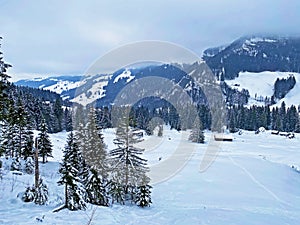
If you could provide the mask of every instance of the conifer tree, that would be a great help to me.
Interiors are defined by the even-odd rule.
[[[204,136],[201,120],[200,122],[198,117],[195,122],[194,128],[193,128],[189,137],[189,140],[196,143],[204,143],[205,138]]]
[[[84,173],[89,175],[87,176],[82,176],[83,180],[82,180],[86,190],[87,196],[87,201],[93,204],[99,205],[108,206],[108,200],[107,193],[105,187],[107,183],[107,170],[108,166],[107,161],[106,145],[104,144],[103,137],[97,125],[96,121],[96,117],[95,110],[91,108],[88,115],[88,121],[85,129],[82,124],[79,124],[79,129],[76,134],[83,157],[84,164],[86,163],[85,167],[85,171],[81,171]]]
[[[125,204],[125,195],[126,195],[124,186],[120,183],[122,182],[117,181],[116,176],[109,184],[108,188],[108,192],[111,197],[112,204],[114,204],[116,202],[123,205]]]
[[[15,125],[9,120],[5,120],[2,126],[2,139],[1,148],[3,152],[4,152],[6,156],[14,157],[16,156],[17,142],[15,137],[17,136],[17,130]]]
[[[98,127],[96,122],[96,118],[95,109],[91,108],[89,113],[88,116],[88,121],[86,129],[86,134],[85,138],[87,142],[86,141],[85,148],[83,154],[84,158],[89,166],[93,169],[97,170],[97,171],[99,175],[102,179],[106,179],[107,177],[107,157],[106,146],[103,139],[103,136]]]
[[[3,58],[3,54],[0,50],[0,121],[2,121],[4,119],[5,115],[5,111],[7,107],[4,106],[7,106],[8,97],[7,90],[9,86],[8,78],[9,80],[10,76],[6,73],[8,68],[12,66],[4,62]],[[2,38],[3,37],[0,37],[0,41]],[[0,46],[1,48],[1,44]]]
[[[151,192],[152,186],[149,185],[149,181],[151,180],[145,176],[144,175],[142,182],[137,188],[137,192],[135,202],[138,206],[143,207],[151,206],[149,205],[152,203],[151,198]]]
[[[34,203],[40,205],[44,205],[48,200],[48,188],[46,184],[44,183],[42,178],[40,178],[38,183],[38,187],[36,189],[35,187],[35,192]]]
[[[47,126],[45,122],[45,120],[43,120],[41,126],[41,130],[38,136],[38,143],[39,153],[43,160],[42,162],[44,163],[47,161],[47,157],[52,157],[52,145],[50,139],[50,138],[47,132],[48,130]]]
[[[28,174],[33,174],[34,170],[34,162],[32,158],[33,157],[28,157],[25,161],[24,171]]]
[[[28,158],[30,158],[33,154],[33,146],[34,142],[33,137],[33,133],[31,129],[32,128],[27,128],[26,132],[25,135],[26,133],[25,139],[25,143],[22,154],[25,160]]]
[[[64,127],[67,132],[72,131],[73,129],[72,118],[72,114],[71,112],[67,107],[64,112]]]
[[[137,131],[129,126],[129,120],[126,116],[126,110],[125,110],[116,132],[116,137],[114,140],[115,145],[117,145],[117,148],[110,151],[111,160],[112,166],[112,178],[116,185],[117,190],[123,186],[125,196],[121,196],[121,199],[129,200],[130,201],[134,200],[134,193],[130,192],[131,191],[130,187],[137,187],[141,183],[143,178],[148,170],[147,164],[147,160],[143,159],[141,156],[145,150],[136,147],[134,145],[142,141],[141,137],[139,136]]]
[[[35,204],[42,205],[46,204],[46,203],[48,200],[48,188],[46,184],[44,183],[42,178],[39,179],[38,187],[32,186],[27,187],[22,197],[22,200],[25,202],[34,202]]]
[[[79,150],[78,145],[75,140],[73,133],[71,132],[68,137],[66,146],[64,150],[64,154],[63,161],[59,170],[60,174],[61,174],[61,178],[58,182],[59,185],[65,185],[65,207],[71,210],[81,210],[86,208],[86,204],[84,200],[84,189],[79,176],[79,165],[80,167]]]
[[[98,171],[92,168],[90,171],[90,175],[85,185],[85,189],[87,193],[87,202],[88,202],[92,204],[104,206],[108,206],[109,204],[109,199],[108,194],[105,188],[102,177],[99,176]]]
[[[16,130],[17,133],[16,136],[14,136],[16,140],[16,146],[17,156],[20,157],[23,155],[23,152],[26,145],[27,127],[27,114],[25,110],[22,102],[20,98],[18,98],[14,115],[14,123]]]
[[[21,171],[21,162],[19,157],[14,157],[12,160],[11,166],[10,170],[13,171]]]

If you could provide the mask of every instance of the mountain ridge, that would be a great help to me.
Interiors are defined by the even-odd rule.
[[[202,58],[215,76],[222,83],[224,81],[230,85],[223,86],[223,93],[227,96],[226,99],[233,99],[230,95],[235,95],[235,99],[242,97],[242,102],[231,102],[235,104],[247,104],[249,97],[255,99],[253,95],[248,97],[246,92],[237,87],[238,83],[233,81],[246,72],[252,73],[275,72],[283,72],[300,73],[300,38],[296,37],[262,36],[251,35],[242,37],[228,44],[206,49],[203,53]],[[75,102],[88,104],[97,100],[97,104],[102,105],[110,105],[119,92],[123,88],[129,83],[137,79],[153,75],[168,79],[176,83],[190,94],[193,99],[198,103],[205,103],[205,97],[198,87],[194,87],[187,74],[183,71],[188,70],[192,71],[193,65],[176,65],[171,63],[169,64],[149,65],[141,67],[132,68],[123,68],[111,74],[88,76],[67,76],[51,77],[44,79],[20,80],[14,84],[24,86],[28,86],[41,88],[61,94],[64,99],[69,99]],[[286,88],[284,83],[281,88],[285,90],[285,96],[295,85]],[[268,82],[275,94],[281,90],[276,90],[276,84]],[[276,75],[276,73],[269,73],[275,78],[282,78],[282,75]],[[271,104],[277,103],[274,99]],[[271,96],[262,96],[266,98]],[[250,85],[243,85],[246,87]],[[278,98],[278,101],[282,98]]]

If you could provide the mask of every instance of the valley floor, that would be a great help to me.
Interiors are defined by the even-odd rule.
[[[47,206],[37,206],[32,203],[24,203],[17,197],[18,193],[24,191],[26,186],[33,183],[33,178],[28,175],[15,175],[5,170],[3,178],[0,182],[0,224],[39,224],[39,219],[45,224],[87,224],[91,215],[95,212],[92,224],[218,224],[279,224],[298,224],[300,220],[300,173],[290,166],[300,167],[300,135],[296,135],[296,139],[288,139],[284,137],[271,135],[269,131],[256,135],[252,132],[245,132],[241,135],[234,134],[234,141],[221,143],[218,155],[214,162],[207,170],[200,172],[200,165],[208,146],[211,134],[206,132],[206,144],[195,144],[185,140],[189,133],[165,130],[164,137],[148,137],[140,145],[146,149],[145,155],[151,167],[155,167],[174,156],[177,148],[196,149],[182,170],[175,172],[172,177],[153,185],[152,204],[149,208],[142,209],[135,206],[123,206],[115,205],[111,207],[97,207],[89,205],[87,210],[72,212],[65,209],[55,214],[51,211],[63,203],[63,187],[57,186],[59,162],[62,156],[62,149],[65,145],[66,133],[62,133],[51,135],[52,142],[54,146],[54,158],[49,162],[41,166],[41,173],[49,187],[49,202]],[[113,148],[114,131],[110,129],[104,132],[109,149]]]

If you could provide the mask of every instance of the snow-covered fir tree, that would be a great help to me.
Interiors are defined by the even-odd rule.
[[[6,121],[3,121],[2,129],[2,133],[1,148],[5,155],[11,157],[15,157],[16,155],[17,143],[15,138],[17,134],[17,130],[15,125],[8,120],[4,120]]]
[[[35,189],[35,194],[34,203],[40,205],[45,205],[48,200],[48,188],[46,184],[44,182],[42,178],[40,178],[38,183],[38,187],[36,188]]]
[[[194,126],[189,137],[189,140],[196,143],[204,143],[205,138],[204,135],[201,120],[200,122],[198,118],[195,121]]]
[[[12,161],[10,168],[11,171],[21,171],[22,168],[21,161],[19,157],[14,157],[13,156]]]
[[[109,198],[108,193],[104,185],[104,181],[101,176],[100,177],[98,171],[92,168],[90,171],[90,175],[85,184],[85,188],[87,195],[87,202],[91,203],[92,204],[104,206],[108,206],[109,204]]]
[[[27,139],[27,122],[28,124],[27,118],[27,114],[20,98],[18,98],[16,103],[16,107],[14,115],[14,123],[16,130],[16,136],[14,136],[16,143],[16,152],[18,157],[21,157],[25,148]]]
[[[148,177],[144,176],[142,180],[142,183],[137,187],[137,191],[135,201],[136,204],[141,207],[145,207],[150,206],[151,202],[152,204],[151,197],[151,191],[152,187],[153,186],[149,185],[150,180]]]
[[[25,161],[24,170],[25,173],[29,174],[33,174],[34,172],[34,165],[35,167],[34,163],[34,159],[33,161],[32,157],[28,157]]]
[[[111,198],[111,203],[114,204],[115,202],[123,205],[124,203],[125,205],[125,195],[126,195],[124,187],[121,183],[116,180],[116,176],[109,184],[108,188],[108,192]]]
[[[96,123],[96,118],[95,109],[91,108],[88,115],[88,120],[85,128],[81,122],[78,126],[78,129],[76,133],[76,137],[79,144],[79,148],[82,153],[83,158],[82,163],[80,174],[84,185],[86,190],[86,201],[93,204],[107,206],[108,204],[108,199],[107,192],[105,187],[107,184],[107,168],[108,170],[106,147],[103,140],[103,136],[100,131]]]
[[[38,136],[38,142],[39,154],[43,159],[42,163],[43,162],[44,164],[47,160],[47,157],[52,157],[52,146],[49,135],[47,134],[48,130],[47,126],[45,122],[45,120],[43,120],[41,126],[41,130]]]
[[[91,168],[97,170],[99,175],[102,179],[106,179],[107,177],[107,172],[108,168],[107,163],[107,155],[106,146],[103,140],[103,135],[100,130],[98,126],[97,127],[95,109],[91,107],[88,116],[88,122],[86,128],[85,138],[86,142],[84,152],[83,150],[83,155],[86,162]]]
[[[64,111],[64,127],[67,132],[72,131],[73,129],[72,115],[72,111],[67,108]]]
[[[139,132],[129,126],[129,120],[126,114],[126,110],[125,110],[116,132],[116,137],[114,140],[115,145],[117,145],[117,148],[110,151],[111,163],[112,166],[111,171],[112,181],[116,183],[115,187],[118,193],[124,193],[124,196],[121,196],[120,199],[125,199],[125,201],[133,201],[135,197],[135,193],[133,193],[134,188],[130,187],[138,187],[148,170],[147,161],[140,156],[144,153],[144,149],[138,148],[134,145],[142,141],[141,137],[138,134]],[[124,192],[119,191],[120,188],[124,188]]]
[[[22,154],[25,160],[28,158],[30,158],[33,154],[33,146],[34,142],[33,135],[33,130],[32,132],[31,128],[27,128],[26,132],[25,141],[25,142]]]
[[[48,189],[47,185],[44,183],[42,178],[40,178],[38,183],[38,187],[32,186],[27,187],[22,197],[22,200],[25,202],[33,202],[36,204],[41,205],[45,205],[48,200],[49,196]]]
[[[7,69],[12,66],[4,62],[2,54],[2,52],[0,52],[0,121],[2,121],[4,119],[5,115],[6,106],[8,99],[8,95],[7,90],[9,86],[9,84],[8,80],[10,77],[11,76],[7,75]],[[1,41],[2,37],[0,37],[0,39]],[[1,44],[0,46],[1,48]]]
[[[71,132],[68,137],[66,146],[64,150],[64,155],[63,160],[60,166],[59,173],[61,174],[61,178],[58,182],[59,185],[65,185],[65,207],[71,210],[81,210],[86,208],[86,204],[84,200],[85,192],[79,176],[80,164],[79,152],[79,148],[77,143],[72,132]]]

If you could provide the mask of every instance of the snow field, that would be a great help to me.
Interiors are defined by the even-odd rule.
[[[124,206],[114,205],[108,208],[89,205],[87,210],[72,212],[65,209],[55,214],[51,211],[61,204],[63,200],[63,188],[55,183],[59,180],[58,168],[67,134],[66,132],[50,135],[54,148],[54,158],[45,164],[40,164],[41,173],[48,185],[50,193],[48,206],[38,206],[32,203],[25,203],[16,197],[18,193],[24,191],[26,186],[33,183],[33,178],[28,175],[17,176],[6,171],[0,184],[0,224],[40,224],[37,218],[43,220],[43,224],[86,224],[95,208],[93,224],[219,224],[298,224],[300,220],[300,174],[290,166],[300,167],[300,136],[296,134],[296,139],[288,139],[284,137],[273,135],[268,131],[256,135],[252,132],[244,131],[242,135],[234,134],[234,141],[222,143],[216,160],[206,171],[200,172],[200,163],[206,151],[211,134],[210,132],[205,132],[207,142],[203,144],[195,144],[181,138],[189,135],[189,131],[178,132],[164,127],[164,137],[145,137],[145,141],[140,143],[140,147],[146,147],[145,157],[149,160],[150,167],[161,163],[171,157],[176,147],[180,145],[186,149],[195,148],[195,152],[183,169],[166,181],[153,185],[152,199],[153,203],[150,208],[142,209],[135,206]],[[108,129],[103,132],[109,149],[113,148],[114,129]],[[11,190],[14,179],[16,180],[13,192]]]

